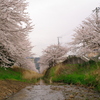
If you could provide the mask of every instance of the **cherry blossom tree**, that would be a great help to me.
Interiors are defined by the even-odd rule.
[[[62,59],[64,55],[68,52],[68,49],[60,45],[52,45],[48,46],[43,52],[43,54],[40,58],[40,62],[39,60],[40,66],[44,67],[44,65],[46,69],[46,65],[48,67],[52,67],[56,65],[58,61]]]
[[[0,65],[6,67],[7,64],[7,68],[10,64],[10,66],[14,64],[15,63],[16,63],[22,67],[24,67],[29,68],[34,67],[34,63],[33,65],[32,63],[29,59],[25,59],[27,58],[25,57],[32,56],[31,50],[32,48],[32,46],[31,46],[29,41],[27,37],[28,37],[28,33],[32,30],[33,26],[31,24],[31,19],[29,17],[27,12],[26,11],[27,4],[26,0],[0,0]]]
[[[86,55],[90,53],[100,53],[100,10],[99,12],[100,8],[98,8],[100,7],[96,8],[94,13],[92,15],[82,22],[82,24],[78,27],[77,28],[75,31],[74,37],[72,42],[70,44],[72,45],[71,50],[77,54],[78,55],[82,55],[80,56],[85,55]]]

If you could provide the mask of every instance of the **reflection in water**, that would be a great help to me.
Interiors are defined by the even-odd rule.
[[[29,86],[25,88],[16,94],[6,100],[86,100],[84,99],[93,100],[99,100],[100,96],[100,93],[97,93],[90,89],[88,89],[86,88],[73,85],[65,85],[61,86],[47,85],[44,84],[43,80],[40,80],[38,84],[38,85]]]
[[[57,90],[52,90],[52,88],[49,84],[48,86],[44,85],[35,85],[36,86],[31,86],[27,87],[19,92],[19,93],[16,94],[12,97],[6,100],[65,100],[63,96],[63,95],[62,91],[57,91],[59,90],[55,91]],[[39,83],[41,84],[41,82]]]

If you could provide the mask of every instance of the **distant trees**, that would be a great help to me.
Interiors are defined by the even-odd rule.
[[[26,10],[27,5],[26,0],[0,0],[0,65],[3,66],[7,67],[13,65],[15,63],[16,63],[22,67],[33,67],[33,64],[27,59],[26,58],[27,56],[31,56],[32,55],[31,52],[30,53],[32,47],[30,46],[30,42],[29,42],[27,37],[29,32],[30,32],[32,28],[31,21]]]
[[[50,67],[55,66],[56,65],[58,61],[62,59],[62,55],[63,57],[68,51],[68,49],[60,45],[51,45],[49,46],[43,51],[43,55],[41,56],[40,61],[39,61],[41,65],[46,65]]]
[[[99,7],[95,9],[94,12],[91,17],[89,17],[85,20],[84,20],[80,26],[75,30],[74,39],[73,37],[73,42],[71,42],[72,46],[72,51],[79,55],[85,55],[91,53],[100,53],[100,9]]]

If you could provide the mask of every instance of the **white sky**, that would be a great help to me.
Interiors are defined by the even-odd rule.
[[[52,44],[57,44],[57,37],[61,37],[60,39],[60,43],[64,44],[63,45],[68,42],[71,41],[72,35],[74,32],[73,30],[80,25],[83,20],[87,17],[89,17],[89,16],[96,7],[100,6],[100,0],[27,0],[29,3],[28,11],[32,20],[32,21],[35,26],[34,25],[34,30],[31,32],[29,37],[31,42],[32,42],[32,45],[36,47],[33,48],[33,52],[37,55],[34,56],[40,56],[42,53],[43,49],[44,49],[48,46]]]

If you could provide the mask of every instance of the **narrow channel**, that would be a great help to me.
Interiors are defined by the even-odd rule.
[[[12,96],[7,99],[8,100],[100,100],[100,93],[98,93],[92,90],[93,89],[88,89],[84,87],[81,87],[73,85],[47,85],[42,81],[44,80],[40,80],[40,82],[36,85],[29,86],[23,89],[19,92]]]

